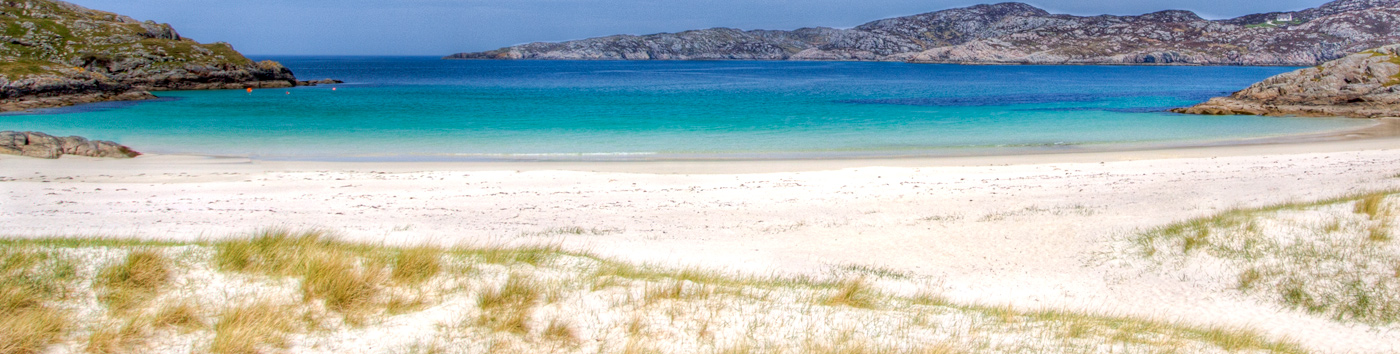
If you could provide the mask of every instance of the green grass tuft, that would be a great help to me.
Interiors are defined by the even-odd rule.
[[[868,309],[875,308],[877,304],[879,294],[873,289],[870,286],[864,278],[856,278],[843,281],[834,293],[822,300],[822,304],[829,306],[845,306]]]
[[[129,253],[121,263],[109,266],[101,271],[94,283],[94,288],[98,290],[98,300],[108,306],[109,310],[119,312],[126,312],[145,306],[158,295],[170,280],[172,270],[170,262],[162,253],[154,250],[138,250]]]
[[[1400,321],[1400,294],[1392,290],[1400,287],[1400,277],[1391,265],[1400,263],[1400,252],[1385,244],[1391,241],[1390,227],[1397,217],[1387,199],[1398,191],[1382,191],[1350,195],[1311,202],[1293,202],[1257,208],[1231,209],[1218,214],[1184,221],[1145,231],[1133,237],[1129,242],[1139,256],[1151,259],[1173,258],[1185,260],[1195,252],[1232,263],[1241,270],[1234,285],[1240,291],[1263,294],[1286,306],[1325,316],[1337,321],[1354,321],[1375,324],[1390,324]],[[1161,252],[1173,249],[1164,245],[1181,244],[1180,252]],[[1315,215],[1323,218],[1320,228],[1316,217],[1291,215]],[[1261,227],[1265,222],[1274,226],[1270,228]]]
[[[223,311],[219,316],[214,328],[215,336],[208,349],[213,354],[261,354],[264,348],[285,346],[286,335],[301,330],[295,314],[299,312],[294,308],[268,301],[261,301],[250,304],[232,307]]]
[[[485,290],[479,294],[477,305],[482,311],[476,322],[477,325],[487,327],[494,331],[520,334],[529,333],[529,324],[534,308],[544,296],[545,290],[542,283],[536,281],[524,275],[516,274],[511,274],[505,283],[501,287]]]
[[[438,275],[442,270],[442,260],[444,253],[441,248],[423,246],[405,249],[399,252],[393,260],[391,278],[396,282],[402,284],[419,284]]]

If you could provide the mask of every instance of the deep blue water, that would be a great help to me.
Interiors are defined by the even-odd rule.
[[[0,130],[31,130],[115,140],[143,152],[248,156],[269,159],[390,160],[415,159],[656,158],[714,157],[915,155],[1047,146],[1054,147],[1154,143],[1188,143],[1345,129],[1367,124],[1360,120],[1305,118],[1189,116],[1163,112],[1225,94],[1292,68],[1266,67],[981,66],[840,62],[666,62],[452,61],[420,57],[273,57],[305,79],[336,78],[347,84],[287,89],[159,92],[160,101],[92,105],[27,114],[0,115]]]

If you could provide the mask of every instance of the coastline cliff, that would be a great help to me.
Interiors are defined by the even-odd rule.
[[[1195,106],[1172,110],[1177,113],[1215,115],[1284,115],[1307,116],[1335,116],[1365,118],[1400,117],[1400,44],[1367,50],[1316,66],[1274,76],[1229,96],[1215,98]]]
[[[1309,66],[1372,47],[1400,42],[1400,0],[1337,0],[1312,9],[1249,15],[1225,20],[1206,20],[1189,11],[1164,11],[1138,16],[1079,16],[1056,14],[1022,3],[982,5],[874,21],[849,29],[816,27],[785,31],[719,28],[639,36],[621,35],[555,43],[531,43],[482,52],[453,54],[446,59],[628,60],[850,60],[977,64],[1156,64]]]
[[[277,62],[270,61],[254,62],[236,51],[227,43],[202,44],[182,36],[169,25],[149,21],[141,22],[126,16],[89,9],[62,1],[48,0],[12,0],[0,2],[0,78],[0,112],[117,100],[135,100],[155,98],[149,91],[173,90],[289,87],[299,85],[292,72]]]

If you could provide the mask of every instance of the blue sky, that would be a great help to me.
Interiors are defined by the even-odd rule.
[[[790,29],[815,26],[844,28],[883,18],[921,13],[988,2],[952,0],[518,0],[68,0],[82,6],[129,15],[138,19],[170,23],[183,35],[203,42],[226,41],[245,54],[264,55],[289,54],[366,55],[445,55],[457,52],[487,50],[526,42],[567,40],[614,34],[644,34],[714,27],[733,27],[745,29]],[[1141,0],[1038,0],[1026,2],[1053,12],[1086,15],[1108,14],[1133,15],[1169,9],[1193,10],[1207,18],[1227,18],[1252,13],[1296,10],[1318,6],[1325,0],[1282,0],[1260,1],[1212,0],[1146,1]]]

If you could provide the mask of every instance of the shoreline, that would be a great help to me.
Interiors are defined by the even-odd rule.
[[[574,59],[524,58],[454,58],[450,55],[446,56],[427,56],[403,56],[407,57],[415,57],[436,58],[442,60],[469,61],[498,61],[502,62],[523,61],[551,61],[566,62],[570,61],[589,62],[806,62],[821,63],[825,62],[836,63],[892,63],[922,65],[988,66],[1070,66],[1149,67],[1279,67],[1306,68],[1317,64],[1289,63],[1266,64],[1262,63],[1247,64],[1239,63],[1187,63],[1181,62],[1159,63],[1093,62],[1047,62],[1043,63],[1029,62],[1004,62],[946,61],[925,61],[902,59],[898,60],[832,59],[660,59],[598,59],[578,58]],[[316,55],[290,55],[278,57],[319,57]],[[329,57],[355,57],[352,55],[330,55]]]
[[[1011,151],[988,149],[986,154],[841,157],[776,158],[616,160],[420,161],[339,161],[262,159],[234,156],[146,154],[129,160],[104,160],[66,155],[54,163],[56,167],[85,169],[66,162],[93,163],[96,169],[112,167],[99,165],[122,164],[160,169],[165,164],[171,170],[197,165],[233,167],[239,165],[241,170],[291,171],[301,169],[366,170],[403,172],[429,170],[460,171],[571,171],[670,174],[711,174],[805,172],[878,166],[899,167],[1011,166],[1056,163],[1085,163],[1140,160],[1332,152],[1400,148],[1400,118],[1368,118],[1375,124],[1360,128],[1282,136],[1197,142],[1135,145],[1119,144],[1099,149],[1028,149]],[[28,158],[0,155],[0,162]]]

